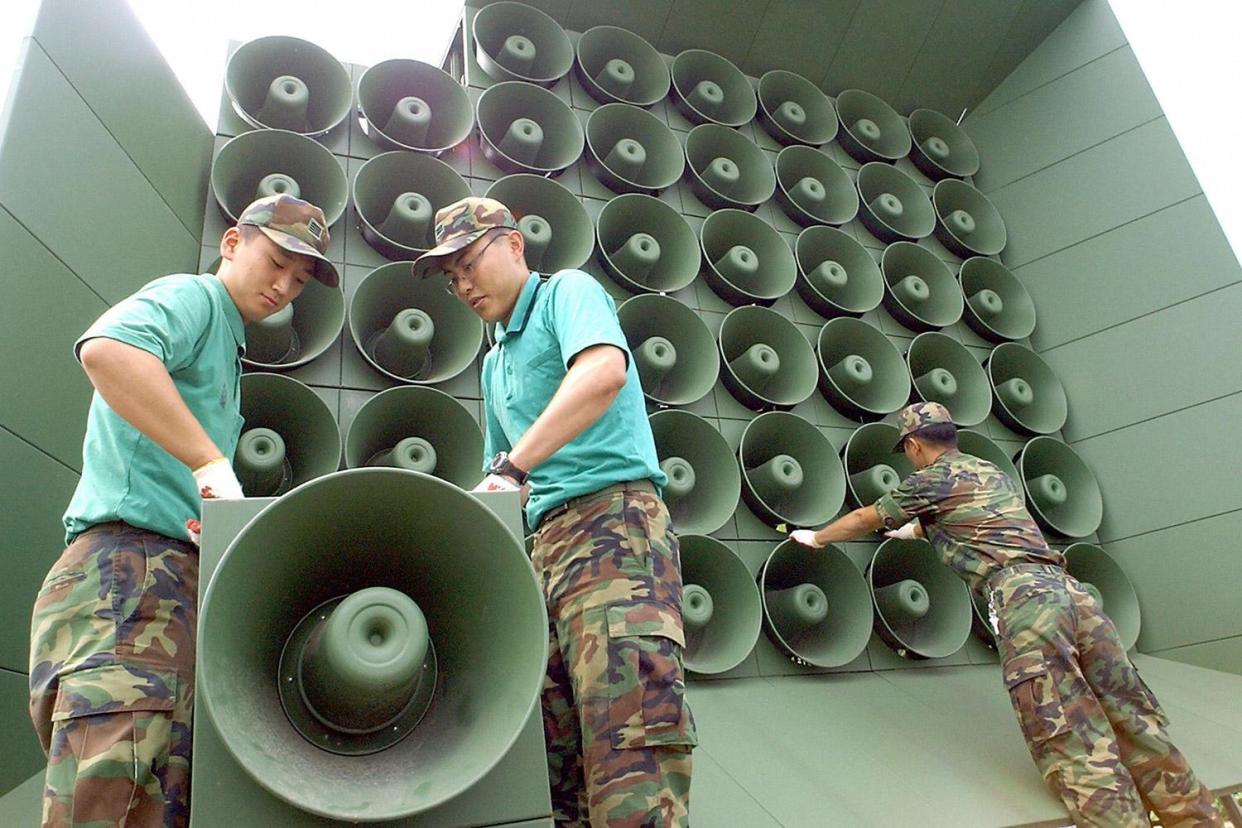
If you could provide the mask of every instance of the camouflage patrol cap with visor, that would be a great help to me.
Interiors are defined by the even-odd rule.
[[[268,238],[287,251],[312,257],[315,261],[313,275],[327,287],[338,287],[339,277],[337,270],[325,255],[330,238],[324,214],[318,206],[287,194],[280,194],[257,199],[245,208],[238,220],[238,225],[251,225],[260,229]]]
[[[897,441],[893,449],[894,453],[902,452],[903,440],[908,436],[928,426],[939,424],[953,424],[952,418],[948,410],[943,404],[935,402],[923,402],[907,406],[898,413],[898,424],[899,432]]]
[[[484,235],[487,231],[498,228],[518,230],[518,225],[511,211],[500,202],[493,199],[480,197],[467,197],[437,210],[434,231],[437,246],[419,256],[414,262],[412,271],[415,278],[420,279],[440,272],[442,259],[463,249]]]

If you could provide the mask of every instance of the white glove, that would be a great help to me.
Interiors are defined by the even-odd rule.
[[[823,544],[820,544],[815,537],[816,534],[814,530],[803,529],[795,530],[790,533],[790,538],[800,544],[812,548],[822,548]]]
[[[495,474],[489,474],[477,485],[471,491],[478,492],[518,491],[520,487],[510,478]]]
[[[912,540],[918,537],[916,533],[918,525],[918,521],[912,521],[897,529],[884,532],[885,537],[894,539],[907,540]]]
[[[223,457],[219,457],[199,467],[192,472],[198,490],[202,499],[240,499],[246,497],[229,461]]]

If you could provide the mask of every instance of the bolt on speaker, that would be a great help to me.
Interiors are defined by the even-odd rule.
[[[335,417],[326,403],[311,388],[292,378],[278,374],[248,373],[241,377],[241,414],[245,422],[235,453],[233,465],[244,492],[249,497],[278,496],[305,482],[338,470],[341,457],[341,440]]]
[[[946,657],[958,651],[965,643],[971,632],[973,608],[969,590],[953,571],[941,561],[930,543],[923,539],[909,540],[888,539],[879,545],[866,572],[875,605],[875,632],[902,657],[921,659]]]
[[[742,497],[753,512],[769,526],[819,526],[829,521],[840,509],[845,495],[845,476],[832,444],[820,430],[804,419],[788,412],[774,411],[761,414],[749,423],[744,430],[738,453],[743,478]]]
[[[984,369],[967,348],[955,339],[940,332],[927,332],[917,335],[910,344],[906,358],[913,384],[912,399],[916,401],[939,402],[948,408],[955,424],[961,427],[976,426],[988,417],[992,406],[991,387]]]
[[[451,396],[432,388],[399,386],[381,392],[367,400],[357,412],[348,429],[345,441],[345,463],[347,467],[380,466],[415,471],[434,476],[467,490],[483,478],[483,437],[479,425],[464,406]]]
[[[670,129],[651,113],[637,107],[621,103],[602,105],[589,116],[586,127],[586,163],[593,175],[610,190],[619,193],[642,193],[654,196],[678,181],[684,172],[685,158],[681,145]]]
[[[719,334],[719,345],[723,368],[720,379],[738,401],[753,410],[788,409],[806,400],[815,391],[818,373],[814,352],[810,344],[795,324],[774,311],[760,306],[743,306],[730,311],[723,320]]]
[[[662,410],[649,415],[649,420],[661,468],[669,478],[664,494],[676,531],[684,538],[685,533],[708,534],[722,527],[735,512],[740,495],[741,476],[732,451],[724,437],[704,419],[688,412],[677,410]]]
[[[348,197],[348,184],[344,169],[333,154],[313,139],[285,130],[263,129],[246,133],[231,139],[219,150],[212,167],[211,182],[220,210],[235,223],[245,207],[258,198],[277,195],[291,195],[310,202],[321,208],[329,225],[335,224],[344,211]]]
[[[828,321],[821,329],[816,344],[821,391],[834,408],[847,416],[860,419],[881,417],[898,410],[906,404],[910,394],[910,377],[901,354],[891,340],[875,327],[858,319],[844,317]]]
[[[770,305],[793,288],[797,278],[797,266],[793,252],[778,232],[767,223],[750,213],[740,210],[727,209],[714,211],[703,223],[700,233],[704,262],[703,275],[709,286],[723,299],[733,305],[756,303]]]
[[[682,612],[686,636],[685,665],[687,669],[702,674],[718,674],[734,668],[748,656],[757,642],[762,622],[761,594],[744,561],[726,545],[715,539],[701,534],[679,533],[683,589]]]
[[[1031,439],[1018,454],[1015,461],[1027,493],[1027,504],[1035,520],[1045,529],[1062,537],[1079,538],[1088,536],[1098,529],[1102,520],[1103,508],[1102,496],[1096,476],[1073,449],[1053,437],[1039,436]]]
[[[418,384],[438,383],[450,379],[468,368],[479,352],[483,336],[483,323],[464,303],[449,295],[438,280],[413,280],[408,264],[398,262],[382,266],[372,271],[359,283],[350,305],[349,322],[351,335],[357,348],[375,369],[397,381]]]
[[[877,161],[896,161],[911,153],[911,138],[906,122],[891,106],[878,97],[862,90],[850,89],[841,92],[837,97],[836,106],[842,129],[837,137],[838,143],[854,158],[864,164]]]
[[[748,138],[737,131],[721,125],[708,123],[696,127],[687,134],[685,151],[689,164],[687,175],[693,192],[703,204],[715,210],[734,208],[753,211],[762,203],[772,197],[776,187],[776,175],[764,152]]]
[[[1036,323],[1036,311],[1033,301],[1023,285],[1009,270],[999,263],[987,258],[975,257],[965,260],[959,272],[959,282],[966,300],[964,318],[971,328],[983,338],[997,343],[1028,338],[1033,331]]]
[[[842,458],[847,478],[848,503],[858,507],[868,506],[895,489],[908,476],[914,471],[913,465],[901,453],[893,452],[893,447],[897,440],[898,429],[887,423],[876,422],[863,425],[854,431],[842,452]]]
[[[994,390],[994,413],[1009,428],[1025,434],[1051,434],[1063,428],[1067,418],[1068,404],[1065,391],[1052,369],[1032,350],[1016,343],[1004,343],[995,347],[984,365]]]
[[[960,428],[957,433],[959,448],[963,453],[977,457],[995,465],[1012,480],[1024,496],[1025,489],[1021,484],[1021,476],[1011,458],[997,444],[987,437],[975,431]]]
[[[708,394],[714,386],[719,372],[719,359],[715,339],[701,318],[691,309],[671,297],[648,294],[634,297],[621,303],[617,310],[617,315],[633,356],[644,394],[648,400],[660,405],[690,405]]]
[[[924,191],[909,175],[885,163],[873,162],[863,165],[858,174],[857,185],[860,197],[859,218],[871,234],[883,242],[916,241],[932,234],[936,228],[936,215],[931,202]]]
[[[841,225],[850,221],[858,214],[859,200],[854,183],[840,166],[822,152],[811,147],[795,145],[784,148],[777,156],[776,167],[777,188],[775,192],[776,201],[791,219],[804,227],[820,224]]]
[[[766,72],[759,80],[758,91],[759,108],[758,117],[764,128],[775,140],[784,145],[801,144],[821,146],[837,136],[838,124],[836,109],[826,95],[814,84],[804,77],[792,72],[777,69]]]
[[[580,36],[576,49],[575,73],[584,89],[596,100],[603,104],[618,102],[649,108],[669,95],[671,81],[669,68],[657,50],[643,38],[624,28],[602,25],[589,29]]]
[[[579,268],[589,259],[594,248],[594,227],[582,202],[562,185],[552,180],[529,174],[518,174],[505,177],[493,183],[486,192],[486,197],[498,200],[509,208],[517,221],[525,241],[526,264],[533,270],[547,275],[561,270]]]
[[[542,595],[519,540],[484,503],[435,477],[393,469],[366,468],[335,473],[303,485],[266,507],[243,529],[229,547],[204,594],[200,615],[197,690],[226,749],[255,782],[275,797],[307,813],[345,822],[394,820],[420,814],[453,799],[480,781],[513,746],[539,701],[547,650],[547,618]]]
[[[1098,603],[1114,624],[1124,649],[1128,651],[1135,646],[1141,629],[1141,614],[1137,595],[1132,583],[1116,560],[1100,547],[1094,544],[1078,542],[1068,546],[1064,551],[1067,572],[1081,583],[1083,587],[1095,597]]]
[[[247,366],[278,370],[287,370],[307,364],[322,354],[335,343],[344,327],[345,315],[345,299],[340,287],[327,287],[315,279],[310,279],[298,297],[280,311],[264,319],[246,324],[246,351],[242,359]]]
[[[928,249],[912,242],[897,242],[886,247],[881,259],[881,268],[887,288],[883,303],[894,319],[913,331],[925,331],[946,327],[958,321],[963,313],[964,300],[956,280],[947,265]]]
[[[932,199],[936,214],[935,235],[947,249],[962,258],[997,255],[1005,247],[1007,235],[1004,223],[999,213],[989,199],[969,184],[952,178],[940,182],[935,186]]]
[[[635,292],[671,293],[690,286],[698,275],[701,265],[699,242],[686,220],[670,205],[656,198],[640,194],[627,194],[610,199],[598,214],[596,232],[598,240],[597,256],[606,273],[623,288]]]
[[[859,316],[879,306],[884,296],[884,280],[878,264],[868,251],[848,233],[836,228],[821,225],[809,227],[799,234],[795,246],[798,274],[796,289],[805,302],[820,315],[829,319],[842,316]]]
[[[466,90],[448,74],[436,66],[410,59],[392,59],[375,64],[363,72],[358,85],[359,126],[365,135],[382,148],[439,154],[459,144],[467,138],[474,125],[474,115]]]
[[[245,122],[253,127],[285,130],[310,136],[321,136],[345,120],[352,107],[352,90],[349,75],[344,66],[327,51],[313,43],[295,37],[271,36],[251,40],[239,46],[229,59],[226,69],[225,89],[235,111]]]
[[[689,49],[682,52],[674,59],[671,70],[672,100],[678,111],[691,123],[699,125],[711,123],[731,127],[738,127],[752,120],[755,116],[757,107],[756,94],[745,75],[729,60],[713,52],[697,49]]]
[[[550,87],[569,72],[573,65],[574,51],[567,35],[556,21],[540,10],[522,3],[505,1],[486,5],[478,11],[473,22],[476,61],[486,74],[497,81],[523,81]]]
[[[517,81],[509,81],[491,87],[482,93],[477,103],[477,120],[481,151],[487,160],[506,173],[533,173],[545,176],[557,176],[578,160],[584,148],[584,138],[582,125],[569,106],[553,93],[540,87]]]
[[[958,124],[941,113],[930,109],[920,108],[910,113],[908,124],[912,143],[909,155],[917,167],[928,177],[937,181],[950,177],[963,178],[974,175],[980,169],[980,158],[977,148],[965,130]]]
[[[822,668],[838,667],[850,663],[864,651],[869,640],[873,615],[869,588],[863,575],[843,551],[833,545],[812,550],[789,539],[776,546],[765,562],[759,576],[763,605],[764,628],[773,644],[795,662]]]
[[[435,245],[434,233],[435,215],[438,210],[470,195],[469,187],[461,176],[445,163],[429,155],[394,150],[375,156],[360,167],[354,179],[353,198],[362,236],[376,250],[390,260],[412,260]]]

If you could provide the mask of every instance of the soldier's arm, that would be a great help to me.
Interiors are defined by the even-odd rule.
[[[853,540],[869,535],[883,526],[883,519],[872,504],[854,510],[813,533],[813,546],[821,546]]]

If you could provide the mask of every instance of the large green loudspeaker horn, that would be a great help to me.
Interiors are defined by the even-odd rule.
[[[439,67],[411,59],[392,59],[372,65],[361,76],[358,86],[359,124],[364,134],[383,149],[414,151],[439,154],[459,144],[467,138],[474,125],[474,113],[464,88]]]
[[[493,183],[486,192],[486,196],[504,203],[516,218],[525,241],[525,256],[527,265],[536,272],[548,274],[561,270],[578,268],[589,259],[594,248],[594,227],[583,203],[567,189],[556,181],[529,174],[518,174],[505,177]]]
[[[941,113],[933,110],[921,108],[910,113],[908,124],[912,142],[910,157],[918,168],[931,179],[938,181],[949,177],[962,178],[974,175],[980,169],[980,158],[976,146],[962,127]]]
[[[818,526],[827,522],[839,511],[845,496],[845,475],[831,443],[819,429],[804,419],[788,412],[774,411],[761,414],[749,423],[743,433],[738,453],[743,475],[742,496],[752,511],[770,526]]]
[[[523,3],[505,1],[488,4],[480,9],[473,22],[476,60],[485,73],[497,81],[523,81],[550,87],[571,70],[574,59],[574,50],[567,35],[556,21],[540,10]]]
[[[959,272],[959,283],[966,298],[964,317],[969,326],[982,337],[995,343],[1028,338],[1033,331],[1036,323],[1036,312],[1033,300],[1021,282],[1005,267],[991,258],[973,257],[964,262]]]
[[[772,310],[759,306],[743,306],[730,311],[721,323],[719,344],[722,361],[721,379],[732,394],[744,405],[755,410],[791,408],[809,398],[815,391],[818,373],[813,347],[794,323]]]
[[[712,52],[698,49],[689,49],[682,52],[674,59],[671,70],[672,89],[671,94],[674,105],[685,118],[695,124],[715,124],[731,127],[738,127],[752,120],[756,116],[757,103],[755,90],[740,69],[726,58]]]
[[[1103,502],[1098,482],[1093,472],[1074,450],[1064,443],[1049,436],[1038,436],[1030,440],[1017,455],[1016,463],[1027,494],[1027,505],[1036,521],[1045,529],[1060,536],[1072,538],[1086,537],[1098,529],[1102,520]]]
[[[632,105],[616,103],[603,105],[589,116],[586,127],[586,160],[588,167],[598,180],[614,192],[656,195],[679,180],[685,169],[685,157],[681,145],[670,129],[651,113]]]
[[[910,377],[898,348],[877,328],[853,317],[842,317],[828,322],[821,328],[816,345],[821,390],[833,407],[847,416],[857,418],[877,418],[898,410],[906,404],[910,394]]]
[[[842,452],[843,463],[847,477],[849,501],[852,505],[860,507],[874,504],[879,498],[891,492],[908,476],[915,470],[904,454],[892,452],[897,439],[898,429],[887,423],[876,422],[863,425],[854,431]]]
[[[352,108],[352,88],[348,72],[340,62],[324,49],[308,41],[293,37],[269,36],[249,41],[239,46],[229,59],[226,69],[225,90],[236,112],[245,122],[254,127],[286,130],[310,136],[321,136],[345,120]]]
[[[927,331],[946,327],[960,320],[964,309],[964,300],[956,279],[948,266],[926,247],[910,242],[897,242],[886,247],[881,259],[881,269],[887,287],[883,301],[886,308],[897,321],[914,331]]]
[[[263,320],[246,324],[246,352],[242,359],[246,365],[281,370],[288,370],[308,363],[322,354],[336,342],[344,326],[345,316],[345,301],[343,291],[338,287],[329,288],[313,278],[308,281],[301,294],[282,310]]]
[[[1028,434],[1051,434],[1061,429],[1067,420],[1068,406],[1066,394],[1057,376],[1042,358],[1030,349],[1016,343],[1004,343],[994,348],[985,364],[994,392],[994,412],[1003,423],[1013,430]]]
[[[824,153],[811,147],[796,145],[784,148],[778,155],[775,168],[777,180],[776,201],[790,218],[804,227],[820,224],[841,225],[850,221],[858,214],[859,200],[855,186],[843,169]]]
[[[395,820],[421,814],[462,794],[486,775],[514,744],[538,703],[547,652],[547,617],[541,592],[520,541],[489,508],[457,487],[433,477],[395,469],[366,468],[335,473],[303,485],[265,508],[244,528],[229,547],[205,593],[200,614],[197,691],[227,750],[258,784],[282,801],[308,813],[343,822]]]
[[[361,166],[354,179],[353,198],[359,221],[359,229],[366,241],[381,254],[392,260],[412,260],[435,245],[434,234],[435,215],[438,210],[470,195],[469,187],[461,176],[445,163],[429,155],[398,151],[376,155]]]
[[[841,91],[836,102],[837,112],[842,128],[837,137],[838,143],[854,158],[862,163],[881,161],[894,162],[909,154],[911,147],[910,133],[904,120],[889,104],[873,94],[857,89]]]
[[[348,184],[344,169],[332,153],[313,139],[285,130],[265,129],[245,133],[230,140],[219,150],[212,167],[211,182],[218,204],[224,214],[235,223],[245,207],[257,198],[286,194],[295,196],[321,207],[329,226],[335,223],[343,213],[348,199]]]
[[[483,323],[465,304],[447,293],[438,279],[413,280],[408,264],[398,262],[385,265],[370,272],[359,284],[350,305],[349,316],[350,332],[357,348],[375,369],[397,381],[418,384],[438,383],[454,377],[469,367],[479,352],[483,336]]]
[[[793,288],[797,278],[797,264],[792,250],[776,230],[757,216],[741,210],[726,209],[713,212],[703,223],[700,232],[704,268],[703,275],[709,286],[723,299],[733,305],[756,303],[770,305]]]
[[[773,643],[795,662],[822,668],[838,667],[850,663],[864,651],[869,640],[873,617],[871,596],[864,575],[836,545],[812,550],[788,539],[777,545],[764,564],[759,576],[764,612],[764,628]]]
[[[760,79],[758,87],[759,119],[765,129],[775,140],[784,145],[801,144],[820,146],[835,138],[839,129],[836,108],[823,92],[805,77],[792,72],[777,69],[766,72]]]
[[[970,593],[965,583],[944,563],[926,540],[907,540],[888,539],[878,547],[867,570],[867,575],[875,606],[875,632],[901,656],[916,659],[947,657],[958,651],[965,643],[971,632],[973,611]]]
[[[819,225],[806,228],[800,233],[795,244],[795,254],[798,266],[797,292],[806,303],[823,317],[859,316],[878,307],[883,300],[885,283],[878,264],[868,251],[848,233],[836,228]]]
[[[936,213],[924,190],[907,174],[888,164],[877,162],[863,164],[858,174],[857,185],[860,197],[859,217],[866,228],[878,239],[888,244],[899,241],[916,241],[932,234],[936,228]]]
[[[959,429],[957,433],[959,449],[966,454],[974,456],[994,464],[1021,488],[1021,477],[1016,466],[1003,449],[989,438],[978,432],[966,429]]]
[[[332,410],[311,388],[292,378],[277,374],[247,373],[241,379],[241,414],[245,422],[234,457],[234,469],[246,495],[252,497],[278,496],[305,482],[338,470],[341,457],[340,433]]]
[[[687,222],[673,207],[657,198],[635,193],[612,198],[604,206],[597,217],[598,258],[606,273],[625,289],[636,292],[672,293],[690,286],[698,275],[701,265],[700,242]]]
[[[935,234],[945,247],[961,258],[997,255],[1006,246],[1007,235],[1003,219],[989,199],[971,185],[956,179],[945,179],[935,186],[932,199],[936,214]]]
[[[686,635],[685,667],[702,675],[722,673],[740,664],[754,649],[762,624],[762,603],[759,590],[744,561],[726,545],[711,537],[679,531],[680,552],[683,586],[682,612]]]
[[[653,106],[669,94],[671,82],[669,67],[655,48],[643,38],[623,28],[603,25],[590,28],[580,36],[576,49],[575,73],[583,87],[594,98],[602,104],[618,102],[644,107]]]
[[[487,160],[506,173],[532,173],[548,176],[557,176],[578,160],[584,148],[584,137],[581,123],[566,103],[546,89],[523,82],[511,81],[494,85],[482,93],[477,104],[477,120],[481,151]]]
[[[741,476],[731,449],[722,435],[705,420],[689,412],[677,410],[663,410],[651,414],[649,419],[661,468],[668,477],[664,497],[678,533],[710,534],[724,525],[736,510],[741,486]]]
[[[467,489],[482,480],[483,437],[477,421],[462,404],[452,397],[433,388],[401,386],[388,389],[367,400],[357,412],[349,427],[345,441],[345,463],[347,467],[380,466],[410,470],[432,475]]]
[[[1139,636],[1141,625],[1141,616],[1138,598],[1132,583],[1119,564],[1102,548],[1093,544],[1080,542],[1068,546],[1064,551],[1067,572],[1081,583],[1086,590],[1091,593],[1114,624],[1124,649],[1128,651],[1134,647]]]
[[[963,344],[947,335],[937,332],[928,332],[917,335],[910,344],[906,358],[912,380],[913,398],[917,401],[938,402],[946,406],[958,426],[975,426],[986,420],[992,407],[991,388],[986,374],[980,363]]]
[[[617,315],[633,356],[645,397],[660,405],[690,405],[711,392],[719,373],[720,364],[715,340],[705,323],[693,310],[671,297],[647,294],[634,297],[625,301],[618,307]]]
[[[715,210],[732,207],[752,211],[772,197],[776,187],[776,174],[764,152],[751,140],[737,131],[718,124],[703,124],[692,129],[687,135],[685,152],[689,163],[687,174],[693,192],[702,203]]]

